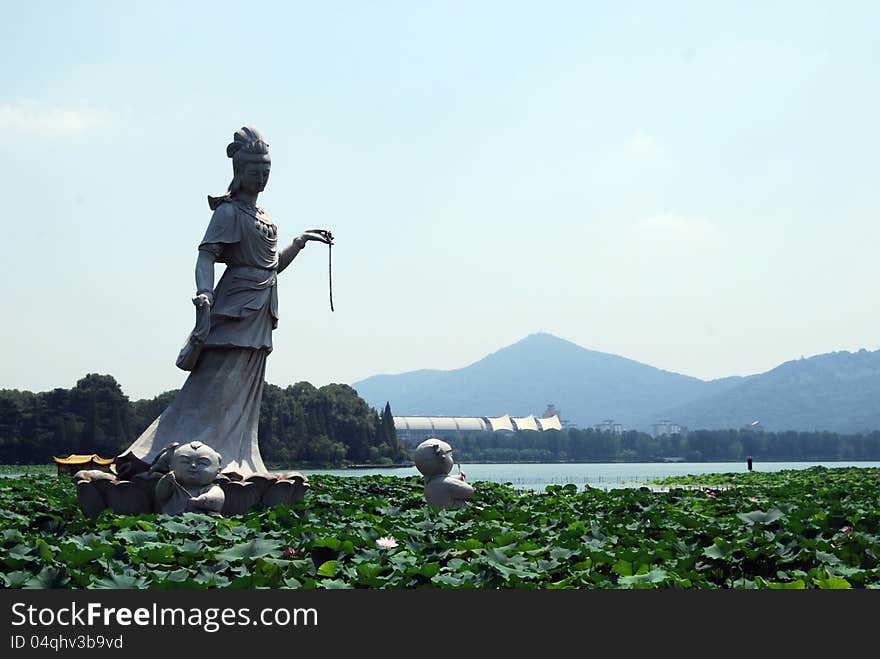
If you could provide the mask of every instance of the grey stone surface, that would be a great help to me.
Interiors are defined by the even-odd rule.
[[[271,168],[268,146],[261,133],[251,126],[236,131],[233,140],[227,147],[227,156],[232,159],[233,178],[225,195],[207,198],[213,214],[198,249],[195,272],[196,293],[192,300],[197,310],[196,326],[187,338],[177,364],[190,373],[175,400],[117,459],[119,477],[130,478],[154,462],[164,448],[174,443],[202,442],[214,448],[222,457],[220,472],[242,478],[267,471],[259,451],[257,431],[267,358],[273,347],[272,332],[278,324],[277,277],[310,240],[332,244],[332,233],[320,229],[302,232],[285,248],[278,250],[278,229],[266,212],[257,205],[258,196],[266,188]],[[226,264],[225,270],[215,288],[214,263]]]
[[[171,471],[160,478],[155,487],[155,504],[159,512],[166,514],[179,514],[185,512],[221,513],[224,503],[225,495],[223,490],[215,481],[220,474],[221,455],[210,447],[199,442],[191,442],[174,449],[171,459]]]
[[[474,489],[465,479],[465,474],[450,475],[454,462],[452,456],[452,447],[446,442],[436,438],[430,438],[419,444],[414,453],[414,461],[418,470],[425,478],[424,492],[427,503],[432,506],[446,508],[458,508],[468,505],[468,500],[474,495]]]

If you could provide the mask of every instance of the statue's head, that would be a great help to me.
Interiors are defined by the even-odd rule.
[[[271,160],[268,150],[268,145],[263,138],[262,134],[254,127],[243,127],[234,133],[234,140],[227,147],[227,155],[232,159],[233,169],[233,179],[228,188],[230,193],[234,194],[240,190],[255,194],[261,193],[266,186],[271,166]]]
[[[196,486],[203,486],[209,484],[219,475],[221,458],[220,454],[210,447],[200,442],[191,442],[177,447],[174,451],[171,463],[172,470],[177,481],[185,485]]]
[[[430,438],[419,444],[414,453],[414,462],[420,473],[426,477],[449,474],[453,466],[452,448],[448,443],[436,438]]]

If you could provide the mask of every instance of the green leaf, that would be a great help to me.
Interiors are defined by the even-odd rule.
[[[53,561],[54,557],[54,553],[46,541],[41,538],[36,540],[35,547],[37,552],[42,561],[47,563]]]
[[[351,589],[355,587],[342,579],[325,579],[318,582],[317,587],[325,589]]]
[[[747,513],[738,513],[737,517],[750,524],[754,524],[758,523],[763,524],[769,524],[785,517],[785,514],[777,508],[773,508],[765,512],[765,511],[758,510]]]
[[[482,542],[474,538],[470,538],[463,541],[456,542],[455,546],[457,549],[466,551],[467,550],[473,550],[480,549],[484,546]]]
[[[338,570],[338,561],[334,560],[328,560],[320,565],[317,569],[317,575],[325,577],[330,577],[335,576]]]
[[[204,554],[205,547],[202,541],[186,539],[181,543],[180,548],[183,553],[200,555]]]
[[[99,579],[95,579],[86,587],[93,589],[140,589],[145,587],[148,583],[148,579],[142,576],[128,575],[110,575]]]
[[[175,563],[178,553],[177,548],[171,544],[154,542],[149,542],[137,548],[132,551],[132,556],[141,562],[145,562],[158,564]]]
[[[733,544],[721,538],[715,538],[713,544],[703,550],[703,555],[707,557],[722,560],[727,560],[731,557]]]
[[[437,574],[431,580],[433,583],[452,588],[459,588],[465,583],[463,578],[461,577],[449,574]]]
[[[39,573],[24,583],[22,587],[26,589],[54,589],[66,587],[69,582],[69,578],[59,569],[51,567],[44,567]]]
[[[643,574],[639,574],[628,576],[623,576],[618,579],[619,585],[634,587],[645,585],[651,585],[660,583],[666,581],[669,575],[666,571],[660,568],[656,568]]]
[[[165,575],[165,579],[169,581],[174,582],[181,583],[188,580],[190,576],[188,570],[182,568],[180,569],[169,572]]]
[[[766,584],[767,588],[772,589],[786,589],[801,590],[806,589],[805,583],[802,579],[798,579],[791,582],[767,582]]]
[[[124,540],[128,544],[136,546],[149,542],[156,542],[158,539],[158,534],[152,531],[136,530],[126,529],[115,534],[116,538]]]
[[[161,526],[162,530],[166,531],[173,534],[190,534],[195,532],[195,529],[190,525],[181,523],[175,520],[170,520],[162,523]]]
[[[492,547],[486,549],[482,552],[490,562],[504,564],[509,562],[510,557],[498,548]]]
[[[33,577],[32,573],[23,571],[15,571],[7,573],[1,575],[4,583],[7,588],[16,588],[21,586]]]
[[[7,557],[16,560],[30,560],[36,557],[31,556],[31,555],[35,547],[26,545],[22,543],[15,546],[6,553]]]
[[[562,561],[566,561],[576,554],[576,552],[572,550],[560,547],[556,547],[551,549],[549,554],[551,559]]]
[[[830,578],[820,579],[814,578],[813,581],[820,589],[850,589],[851,585],[850,582],[843,578],[839,577],[828,577]]]
[[[2,539],[3,545],[7,545],[15,543],[21,543],[24,539],[20,531],[16,529],[5,529],[2,533]]]
[[[356,571],[358,575],[367,578],[372,578],[377,577],[385,570],[381,565],[374,563],[361,563],[356,566]]]
[[[821,551],[816,551],[816,558],[820,563],[834,565],[838,565],[842,562],[840,558],[834,554]]]
[[[313,547],[325,547],[334,551],[338,551],[343,543],[338,538],[332,537],[324,537],[315,539],[312,544]]]
[[[215,560],[238,561],[245,559],[253,559],[270,555],[279,556],[281,555],[282,542],[257,538],[248,542],[236,544],[224,551],[215,554]]]
[[[219,588],[227,586],[232,582],[224,572],[230,568],[229,563],[225,561],[211,561],[211,562],[200,565],[199,574],[194,577],[194,581],[199,584],[206,586],[215,586]]]

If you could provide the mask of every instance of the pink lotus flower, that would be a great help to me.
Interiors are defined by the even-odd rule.
[[[44,497],[38,497],[37,500],[41,502],[45,502],[46,500],[46,498]]]
[[[296,549],[292,547],[287,547],[283,553],[284,558],[290,559],[295,557],[299,554]]]
[[[852,526],[846,525],[848,526],[843,526],[840,530],[840,532],[846,535],[850,535],[854,529],[854,527]]]
[[[754,496],[750,496],[752,497],[749,497],[749,500],[753,502],[758,502],[758,497]]]
[[[707,496],[711,498],[715,498],[716,497],[716,493],[712,490],[708,490],[707,492]]]
[[[389,549],[397,547],[398,543],[396,539],[392,536],[385,536],[377,539],[375,544],[380,548],[385,549]]]

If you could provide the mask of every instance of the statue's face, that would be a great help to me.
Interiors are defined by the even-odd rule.
[[[184,485],[203,486],[209,484],[217,477],[220,467],[220,458],[216,451],[205,445],[194,448],[190,443],[176,448],[172,460],[172,468],[175,478]]]
[[[256,195],[264,190],[268,182],[271,167],[271,163],[267,162],[255,162],[246,164],[240,179],[242,190],[250,194]]]

